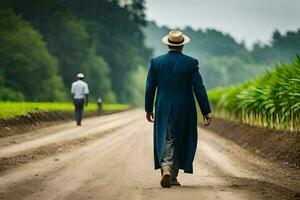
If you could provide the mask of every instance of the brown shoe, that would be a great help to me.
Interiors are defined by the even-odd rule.
[[[170,188],[171,186],[171,174],[170,167],[167,166],[163,168],[162,171],[162,178],[160,183],[163,188]]]

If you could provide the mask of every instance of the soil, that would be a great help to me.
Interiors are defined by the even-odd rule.
[[[278,130],[256,127],[240,124],[241,123],[216,118],[211,126],[204,128],[213,132],[225,138],[233,141],[244,148],[254,153],[262,156],[265,158],[276,161],[280,161],[288,165],[298,168],[300,167],[300,133]]]
[[[45,127],[56,125],[63,122],[70,121],[74,119],[74,113],[72,112],[61,111],[58,111],[54,112],[41,112],[29,113],[28,115],[24,116],[18,116],[8,120],[0,120],[0,138],[24,133],[25,132],[31,131]],[[88,117],[97,116],[99,112],[93,111],[89,111],[91,112],[86,112],[84,113],[84,117]],[[117,112],[115,111],[106,111],[108,112],[103,112],[101,115],[111,114]]]
[[[224,199],[267,200],[271,199],[280,200],[300,200],[300,170],[276,161],[271,161],[251,152],[234,142],[211,130],[199,128],[199,137],[198,146],[194,163],[194,175],[180,173],[178,179],[181,183],[182,187],[173,187],[169,189],[162,189],[160,185],[160,171],[153,170],[153,124],[146,123],[144,110],[136,109],[120,113],[98,117],[93,117],[84,120],[81,127],[75,126],[74,122],[66,122],[16,135],[0,138],[0,199],[11,200],[81,200],[85,199],[106,200],[131,200],[144,199],[151,200],[170,199],[174,200],[193,199]],[[216,120],[214,126],[218,125]],[[227,125],[225,128],[230,129]]]

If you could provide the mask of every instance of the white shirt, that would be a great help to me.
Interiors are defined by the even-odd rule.
[[[74,99],[84,99],[86,94],[89,94],[88,84],[81,80],[78,80],[72,83],[71,92],[74,96]]]

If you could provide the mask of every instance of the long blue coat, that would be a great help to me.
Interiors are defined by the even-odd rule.
[[[171,51],[166,54],[152,59],[147,78],[145,100],[145,112],[153,112],[153,104],[156,93],[154,125],[154,151],[155,169],[161,168],[161,162],[167,135],[168,127],[170,120],[172,121],[175,139],[174,146],[175,154],[179,163],[179,168],[184,170],[185,173],[193,173],[193,162],[197,145],[197,115],[194,97],[194,94],[198,102],[203,115],[207,114],[211,112],[207,95],[198,67],[198,61],[177,51]]]

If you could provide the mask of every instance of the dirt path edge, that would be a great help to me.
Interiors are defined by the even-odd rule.
[[[216,118],[211,126],[202,128],[213,132],[225,138],[233,141],[244,148],[261,156],[270,160],[283,162],[285,164],[300,169],[300,133],[295,133],[290,132],[264,128],[250,126],[241,124],[237,122],[230,121],[218,118]]]
[[[74,118],[74,112],[64,111],[53,111],[49,112],[40,112],[30,113],[26,115],[22,116],[20,116],[7,120],[0,120],[0,138],[6,137],[19,134],[26,132],[35,130],[41,128],[51,126],[60,123],[73,120]],[[84,113],[84,118],[93,117],[99,115],[97,111],[89,111]],[[124,112],[122,111],[106,111],[101,114],[102,115],[112,114],[118,112]]]

